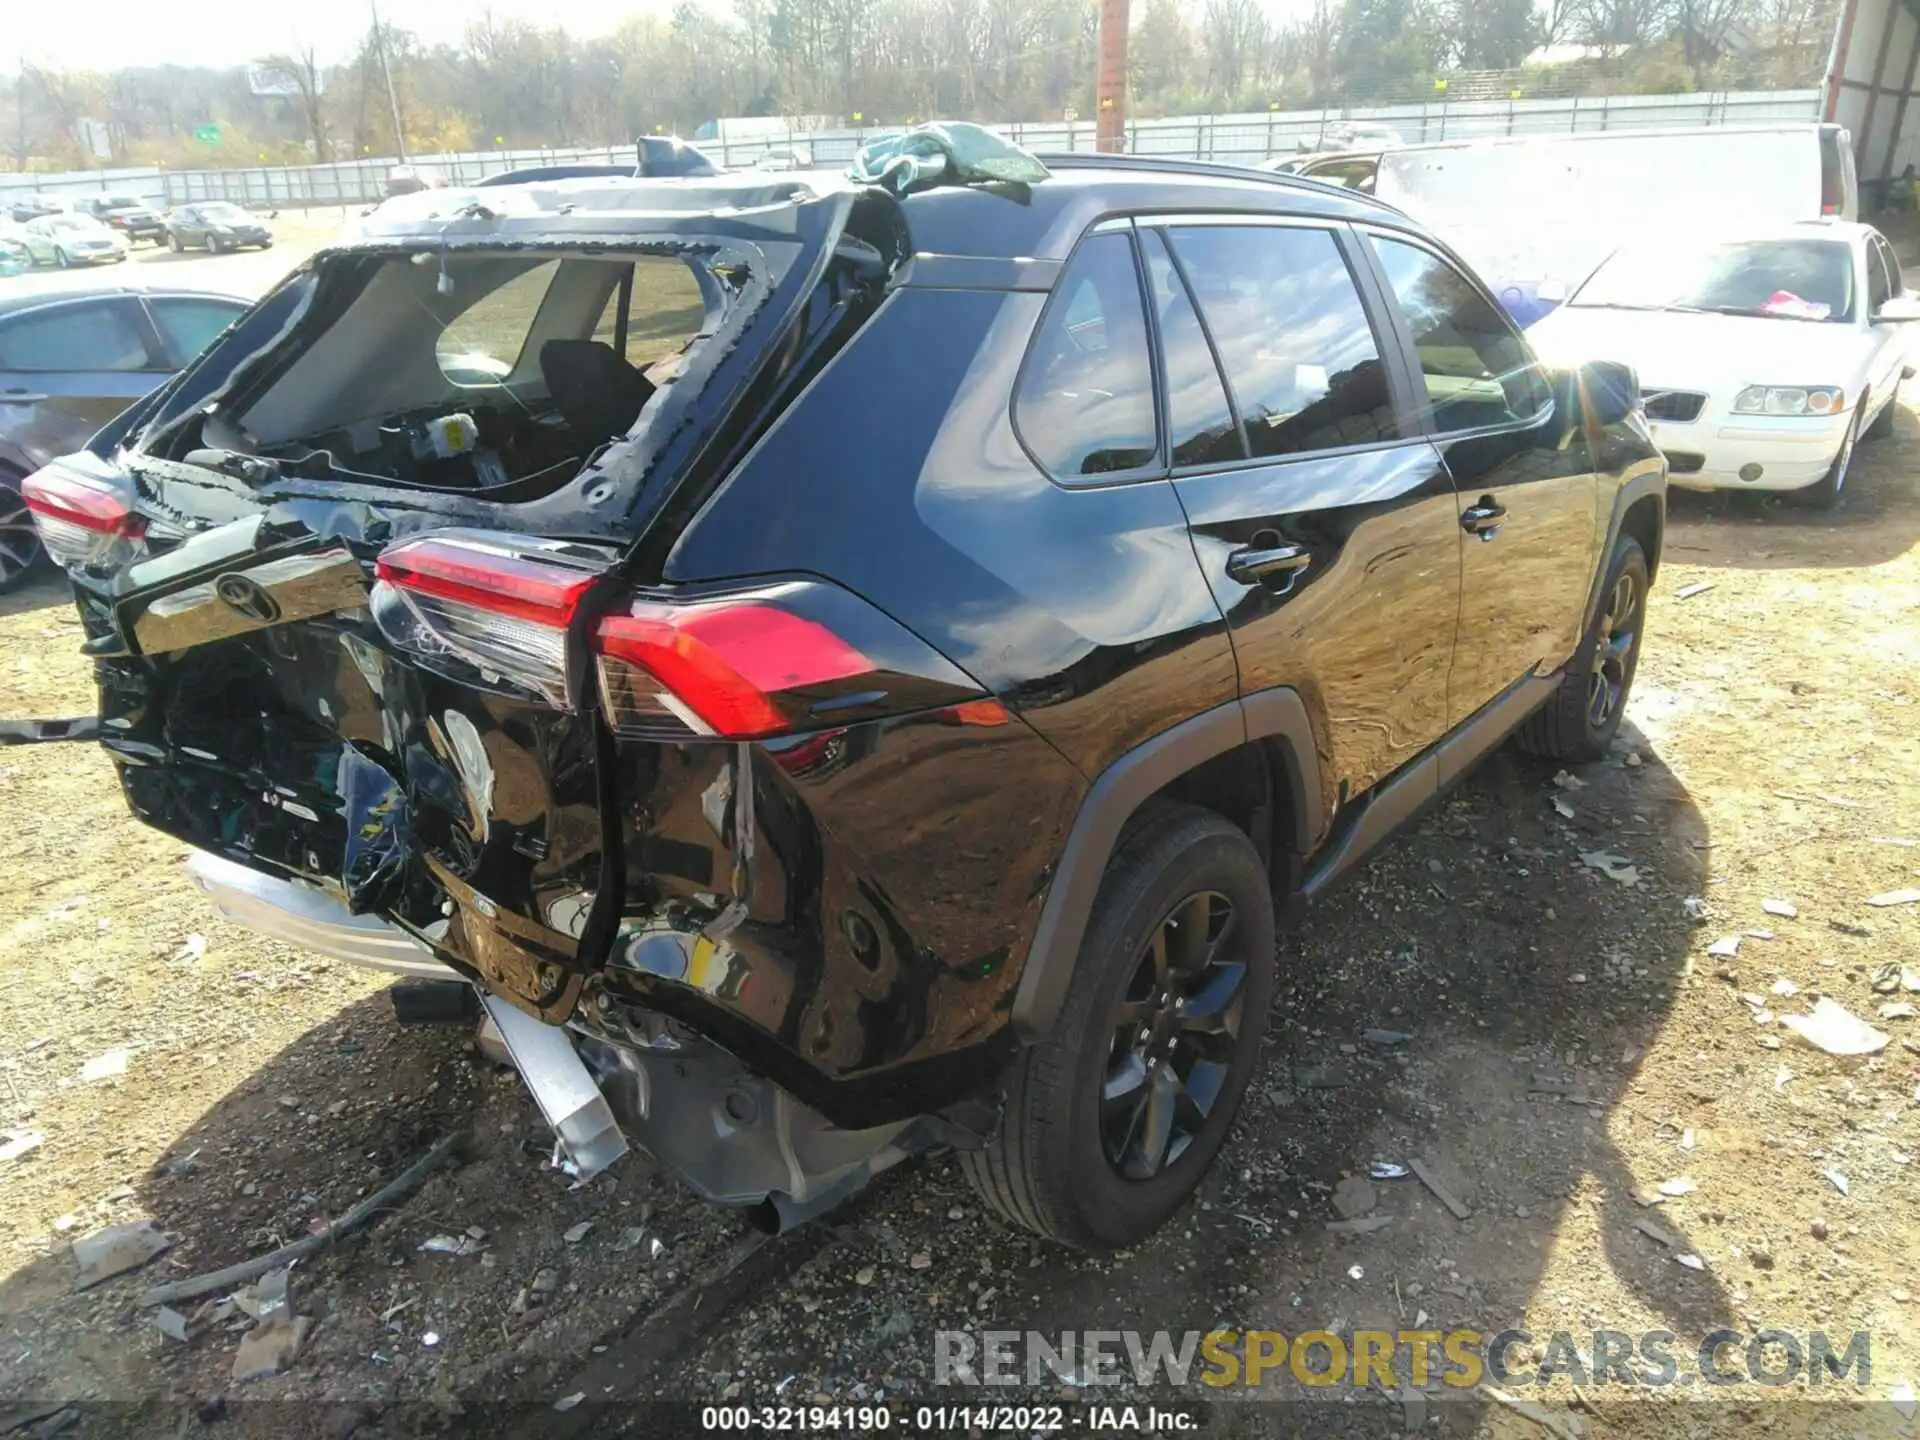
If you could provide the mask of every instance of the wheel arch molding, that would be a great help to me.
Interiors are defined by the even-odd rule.
[[[1297,884],[1297,866],[1282,865],[1283,857],[1304,857],[1324,832],[1325,805],[1314,733],[1306,704],[1294,689],[1282,687],[1231,700],[1168,728],[1115,760],[1101,773],[1083,799],[1057,863],[1029,948],[1013,1003],[1012,1026],[1022,1041],[1038,1041],[1048,1033],[1063,1006],[1092,909],[1111,857],[1142,806],[1231,756],[1270,767],[1269,796],[1247,797],[1249,810],[1259,816],[1276,800],[1284,812],[1270,817],[1271,870]]]

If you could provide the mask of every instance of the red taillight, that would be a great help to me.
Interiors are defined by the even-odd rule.
[[[760,600],[681,606],[642,601],[629,612],[603,617],[597,631],[603,693],[610,722],[629,733],[649,733],[678,722],[695,732],[731,739],[761,738],[796,728],[790,713],[775,700],[780,694],[874,672],[871,660],[819,623]]]
[[[861,599],[824,580],[781,580],[727,595],[668,600],[650,594],[607,612],[594,602],[591,634],[581,613],[591,589],[606,579],[613,555],[590,547],[480,530],[442,530],[398,542],[379,555],[370,603],[375,623],[394,648],[428,660],[444,659],[569,710],[583,707],[577,688],[595,668],[607,724],[624,738],[670,741],[767,739],[897,715],[930,712],[958,725],[996,726],[1009,722],[1007,712],[949,661]],[[569,651],[576,633],[592,654]]]
[[[506,679],[562,708],[572,708],[568,686],[567,639],[569,626],[584,595],[605,569],[606,560],[554,542],[484,532],[447,530],[399,542],[378,556],[371,603],[376,623],[394,645],[423,656],[449,655],[477,669],[484,678]]]
[[[88,476],[66,469],[51,467],[24,478],[20,491],[50,556],[62,565],[97,564],[110,558],[121,541],[136,540],[145,533],[145,520],[133,509],[133,497],[126,484]]]
[[[395,544],[376,558],[376,578],[415,592],[475,607],[517,619],[564,628],[571,621],[582,596],[598,575],[563,569],[512,544],[471,536],[443,532]]]

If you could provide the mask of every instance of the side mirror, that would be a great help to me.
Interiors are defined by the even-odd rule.
[[[1640,395],[1637,374],[1631,366],[1618,362],[1595,360],[1580,366],[1578,381],[1585,413],[1595,425],[1606,426],[1623,422],[1640,407]]]
[[[1896,323],[1920,321],[1920,298],[1905,296],[1894,296],[1884,302],[1871,318],[1874,323]]]

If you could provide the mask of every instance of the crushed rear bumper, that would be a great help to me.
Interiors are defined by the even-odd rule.
[[[431,979],[461,978],[419,942],[387,921],[371,915],[355,915],[317,887],[274,877],[196,849],[185,862],[191,875],[208,892],[223,917],[272,938],[346,962],[409,977]]]

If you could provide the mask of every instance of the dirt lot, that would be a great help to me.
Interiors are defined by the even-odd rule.
[[[1867,897],[1920,884],[1920,426],[1903,411],[1897,438],[1861,453],[1846,508],[1826,518],[1770,503],[1678,497],[1627,736],[1611,758],[1564,780],[1506,750],[1285,941],[1286,976],[1266,1065],[1201,1201],[1152,1244],[1099,1263],[1012,1234],[984,1216],[944,1157],[901,1167],[833,1221],[767,1246],[632,1160],[583,1189],[549,1166],[545,1128],[514,1076],[487,1067],[457,1030],[398,1029],[377,981],[218,924],[180,869],[181,848],[132,822],[104,759],[88,745],[0,753],[0,906],[0,1127],[45,1138],[0,1171],[0,1398],[74,1405],[71,1433],[324,1435],[502,1431],[540,1417],[601,1432],[691,1428],[633,1400],[981,1399],[931,1385],[936,1330],[1520,1328],[1533,1334],[1672,1330],[1682,1373],[1707,1331],[1872,1332],[1872,1397],[1920,1377],[1919,1281],[1920,1020],[1901,1016],[1900,963],[1920,974],[1920,905],[1869,906]],[[1627,1434],[1912,1433],[1911,1406],[1811,1404],[1860,1398],[1852,1382],[1811,1390],[1804,1372],[1779,1388],[1574,1384],[1510,1391],[1542,1404],[1547,1422],[1433,1382],[1423,1394],[1329,1388],[1294,1410],[1215,1408],[1214,1427],[1251,1433]],[[285,1374],[243,1384],[230,1378],[244,1315],[177,1342],[137,1307],[146,1286],[242,1260],[338,1215],[454,1129],[471,1134],[462,1165],[294,1274],[296,1309],[316,1323]],[[46,716],[92,709],[73,618],[50,585],[0,615],[0,714]],[[141,1271],[74,1294],[73,1238],[147,1216],[180,1241]],[[1392,1223],[1359,1237],[1328,1232],[1333,1186],[1376,1161],[1423,1160],[1471,1213],[1459,1220],[1416,1180],[1382,1180],[1371,1200]],[[1877,1056],[1831,1059],[1779,1025],[1826,995],[1893,1037]],[[475,1227],[485,1248],[466,1256],[422,1252],[422,1241]],[[1139,1394],[1046,1383],[1032,1397]],[[125,1071],[88,1081],[82,1067],[118,1050]],[[1619,879],[1581,861],[1603,850],[1632,865]],[[1656,1209],[1636,1203],[1667,1181],[1691,1181]],[[1309,1393],[1271,1375],[1263,1396]],[[1707,949],[1741,935],[1730,960]]]

